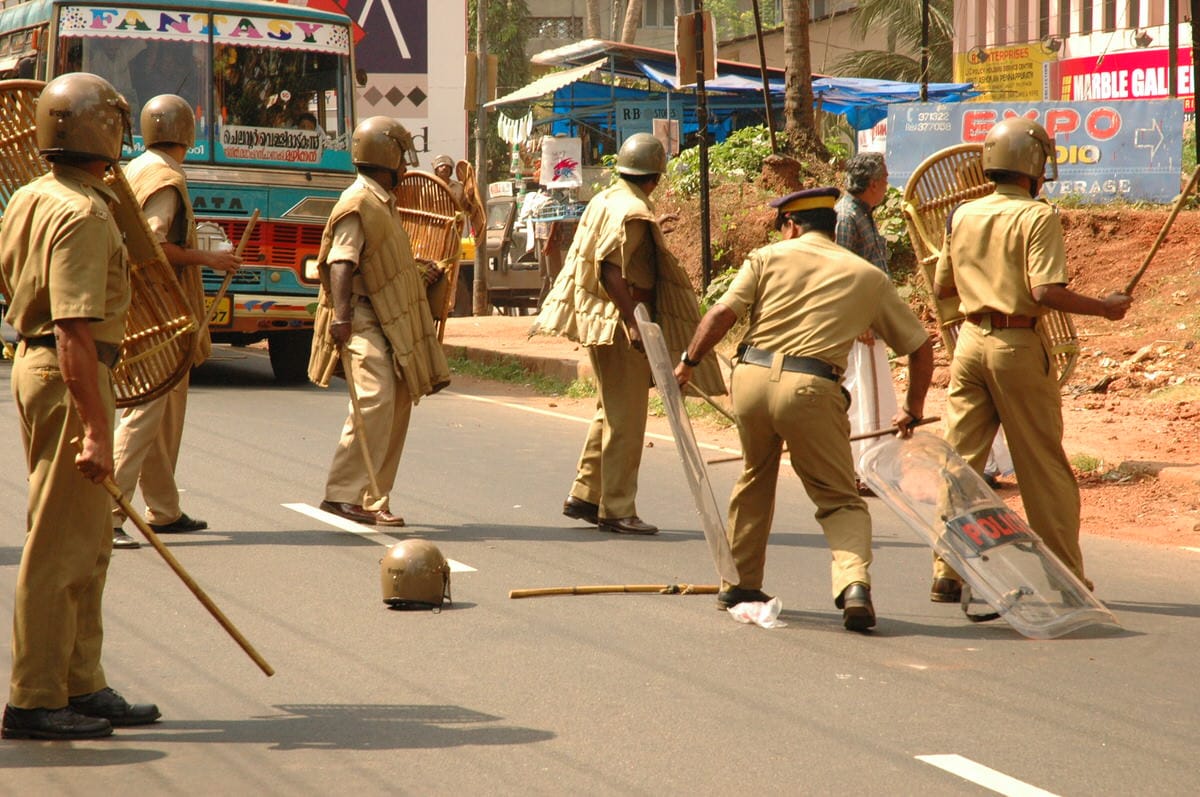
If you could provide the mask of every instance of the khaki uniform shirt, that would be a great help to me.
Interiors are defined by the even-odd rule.
[[[103,181],[80,169],[61,165],[15,192],[6,210],[0,240],[0,275],[10,300],[7,320],[23,338],[53,334],[56,319],[89,319],[93,337],[98,343],[119,344],[123,337],[126,311],[130,302],[129,271],[121,235],[107,204],[117,198]]]
[[[654,240],[648,222],[643,220],[627,220],[625,224],[625,242],[620,248],[609,253],[604,257],[604,261],[620,267],[622,275],[630,285],[643,290],[653,290],[656,281]]]
[[[366,238],[359,215],[351,212],[338,220],[332,231],[332,245],[325,262],[346,261],[358,266]],[[395,197],[374,180],[359,173],[350,189],[366,189],[387,206],[397,218]],[[367,290],[361,274],[356,267],[352,280],[352,293],[356,296],[367,296]]]
[[[953,213],[948,245],[944,247],[935,272],[935,283],[940,286],[956,288],[963,314],[993,311],[1014,315],[1039,316],[1049,311],[1035,301],[1032,290],[1038,286],[1068,283],[1064,237],[1058,215],[1050,204],[1031,198],[1026,190],[1018,186],[999,184],[993,194],[961,204]]]
[[[742,343],[774,353],[817,358],[845,371],[853,341],[870,327],[899,354],[906,355],[916,350],[929,338],[925,329],[896,291],[887,275],[871,264],[834,243],[826,234],[811,232],[752,251],[720,302],[741,318],[748,310],[751,318]]]
[[[143,202],[143,212],[151,230],[159,244],[167,242],[186,248],[188,242],[187,215],[181,212],[181,198],[177,190],[169,186],[156,191]],[[150,149],[138,157],[159,162],[177,171],[181,170],[179,163],[159,150]]]

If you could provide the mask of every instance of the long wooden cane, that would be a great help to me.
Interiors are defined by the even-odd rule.
[[[355,426],[355,436],[368,476],[372,498],[379,499],[383,497],[377,481],[376,472],[366,439],[366,434],[357,390],[353,378],[350,351],[343,345],[341,349],[341,357],[345,379],[348,387]]]
[[[1122,292],[1126,295],[1130,295],[1147,269],[1174,222],[1184,203],[1194,191],[1200,178],[1200,164],[1193,171],[1187,185],[1176,200],[1170,213],[1152,247],[1145,257],[1139,269],[1132,277]]]
[[[128,518],[132,520],[141,533],[221,626],[269,678],[275,671],[233,624],[163,544],[157,535],[124,497],[111,477],[105,477],[102,485],[118,505]]]
[[[206,314],[199,331],[198,338],[202,338],[219,309],[219,305],[230,287],[235,271],[228,271]],[[234,254],[241,257],[249,241],[250,236],[260,216],[260,211],[255,209],[246,226]]]
[[[510,599],[565,595],[580,595],[622,593],[635,593],[674,594],[717,594],[718,585],[660,584],[662,585],[604,585],[521,589],[511,590],[509,594]]]
[[[849,437],[849,443],[894,434],[899,430],[895,425],[885,428],[861,433]],[[737,461],[743,459],[742,455],[713,458],[705,462],[709,465]],[[909,429],[939,421],[941,416],[927,416],[911,424]],[[782,448],[781,453],[787,452],[787,448]]]
[[[686,387],[735,425],[737,425],[737,420],[730,412],[720,405],[711,397],[697,387],[692,383],[688,381]]]

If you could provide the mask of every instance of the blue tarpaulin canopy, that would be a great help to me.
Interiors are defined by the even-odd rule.
[[[845,116],[855,130],[869,129],[886,117],[888,104],[920,101],[920,84],[886,80],[842,77],[819,77],[812,80],[813,95],[821,110]],[[930,102],[954,102],[978,95],[971,83],[929,83],[928,98]],[[708,90],[743,93],[762,91],[762,81],[735,75],[723,75],[718,71],[717,78],[704,82]],[[682,89],[675,76],[639,59],[637,66],[645,76],[658,83],[672,89]],[[769,80],[771,95],[782,95],[784,91],[784,80]]]

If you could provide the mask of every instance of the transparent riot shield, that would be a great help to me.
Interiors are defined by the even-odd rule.
[[[718,575],[727,583],[737,585],[740,579],[729,545],[721,512],[714,496],[701,453],[696,441],[674,373],[674,364],[668,352],[661,328],[651,321],[644,305],[638,304],[635,313],[655,384],[663,403],[690,490],[702,522],[703,531]]]
[[[908,440],[894,439],[867,452],[861,462],[862,476],[877,494],[962,576],[975,595],[985,601],[1020,633],[1034,639],[1050,639],[1093,624],[1120,626],[1114,616],[1046,546],[1020,516],[1007,507],[976,472],[943,440],[933,435],[918,433]]]

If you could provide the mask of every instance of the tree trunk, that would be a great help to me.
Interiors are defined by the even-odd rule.
[[[600,0],[586,0],[585,23],[585,37],[591,39],[597,39],[601,38]]]
[[[788,150],[795,156],[809,155],[826,159],[829,155],[817,132],[812,89],[810,44],[809,39],[809,0],[785,0],[783,4],[785,64],[785,135]]]
[[[641,22],[643,11],[643,0],[629,0],[626,10],[620,42],[622,43],[631,44],[635,42],[636,34]]]

